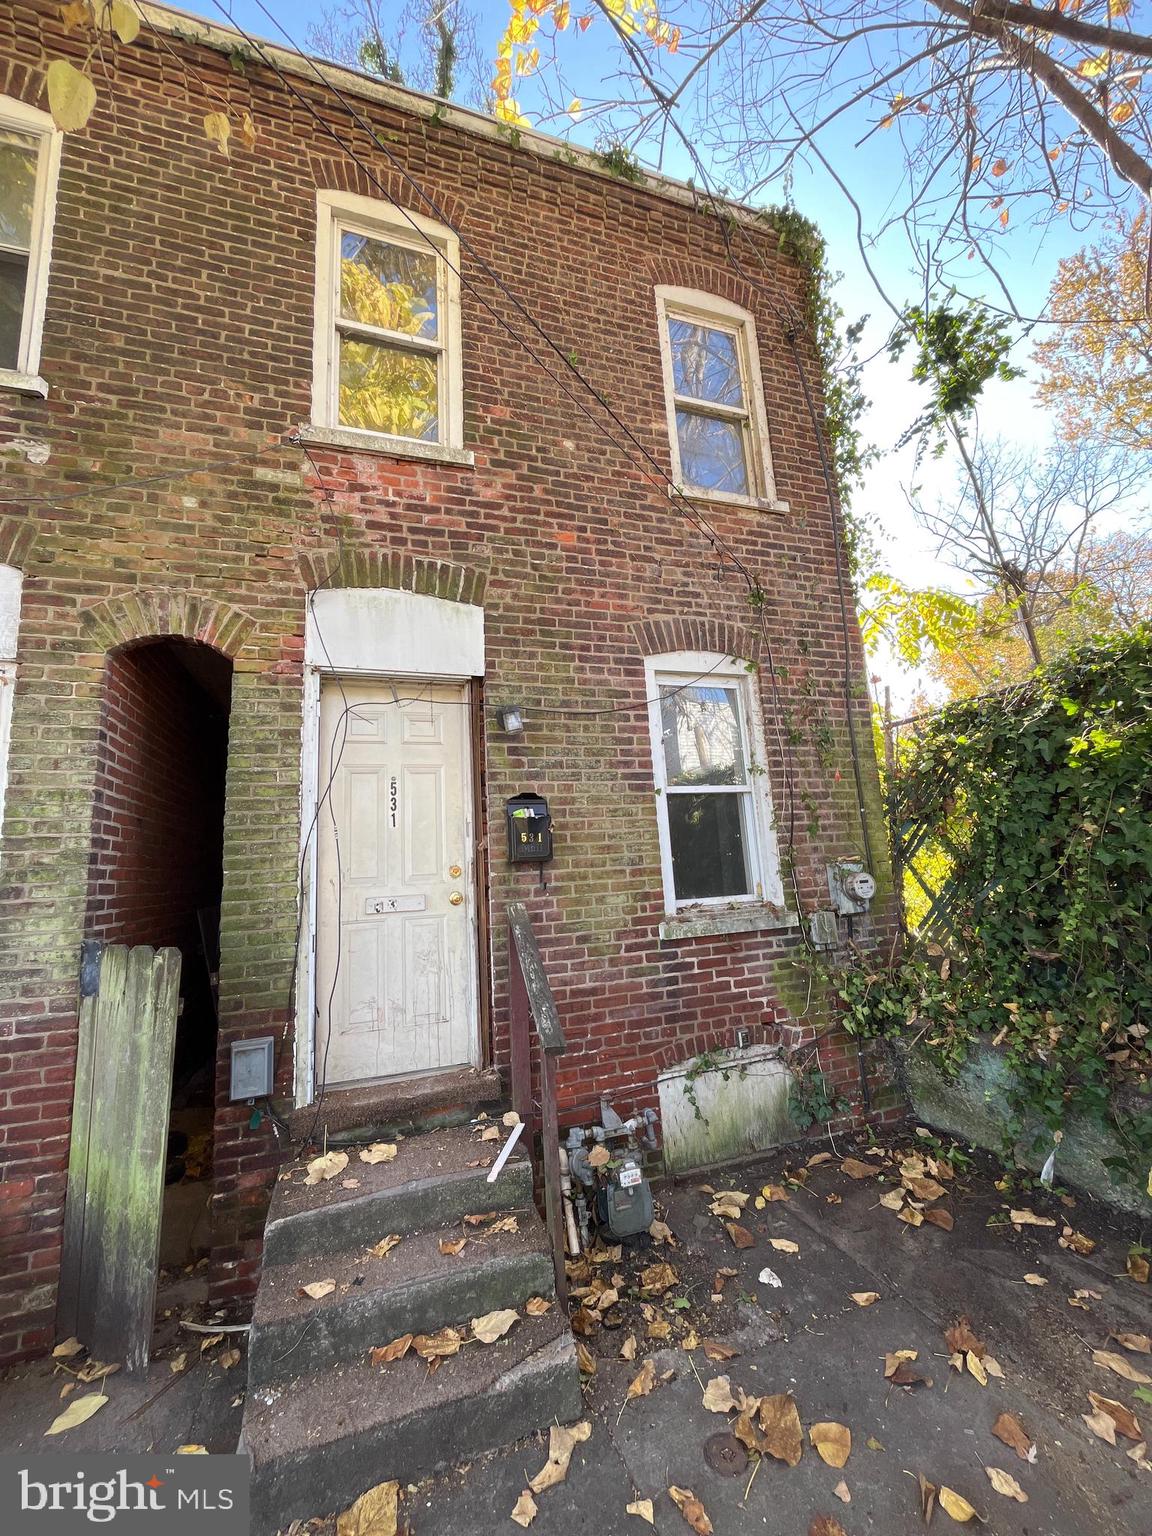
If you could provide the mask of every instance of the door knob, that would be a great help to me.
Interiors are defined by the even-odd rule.
[[[463,872],[461,866],[454,864],[450,866],[449,873],[451,879],[459,878]]]
[[[452,891],[449,896],[449,903],[454,906],[459,906],[464,901],[464,897],[462,893],[458,891]]]

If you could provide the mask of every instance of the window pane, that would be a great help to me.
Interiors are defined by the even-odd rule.
[[[339,424],[393,435],[435,442],[438,438],[437,360],[426,354],[340,336]]]
[[[675,393],[696,399],[741,407],[744,402],[737,338],[733,333],[670,317],[669,328]]]
[[[19,366],[19,349],[28,265],[27,257],[0,250],[0,368],[15,369]]]
[[[435,339],[438,335],[437,257],[433,252],[413,250],[345,230],[341,232],[341,279],[340,316],[403,334]]]
[[[687,687],[662,686],[660,692],[666,783],[673,786],[743,784],[746,780],[736,688],[695,684]]]
[[[742,806],[747,796],[740,794],[695,794],[666,794],[675,894],[678,901],[751,894],[744,831]]]
[[[11,129],[0,127],[0,245],[18,248],[26,253],[30,248],[37,165],[39,157],[39,142],[36,137],[19,133]]]
[[[687,485],[704,490],[715,490],[744,495],[749,495],[749,479],[745,455],[744,432],[741,424],[677,408],[676,419],[682,479]]]

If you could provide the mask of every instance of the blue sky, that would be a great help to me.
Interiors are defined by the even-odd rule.
[[[903,490],[914,477],[928,496],[949,490],[955,473],[949,463],[927,460],[914,470],[912,450],[891,451],[902,430],[916,415],[921,401],[906,364],[891,364],[882,351],[893,319],[865,269],[857,246],[854,213],[842,194],[817,164],[797,174],[791,192],[800,209],[816,220],[828,241],[831,265],[845,275],[837,296],[848,318],[870,314],[861,354],[880,353],[866,370],[865,387],[873,403],[864,428],[884,453],[855,499],[858,512],[874,514],[887,536],[887,563],[900,576],[919,585],[934,580],[962,591],[963,581],[936,560],[936,550],[913,521]],[[869,222],[881,219],[901,171],[901,150],[897,137],[874,132],[862,151],[853,146],[861,121],[835,123],[822,137],[822,146],[851,188]],[[1024,313],[1040,313],[1059,257],[1077,248],[1085,238],[1066,228],[1049,232],[1041,242],[1034,230],[1016,226],[993,238],[1012,280],[1013,296]],[[988,387],[981,413],[983,422],[994,422],[997,435],[1039,445],[1048,437],[1048,420],[1035,404],[1028,380]],[[592,99],[603,92],[607,39],[600,19],[582,37],[571,32],[564,38],[564,57],[576,93]],[[903,236],[890,236],[869,251],[869,259],[883,287],[898,304],[917,297],[917,281]],[[297,44],[305,47],[309,28],[328,7],[313,0],[263,0],[268,9]],[[255,36],[285,42],[255,0],[222,0],[240,25]],[[480,0],[480,48],[490,58],[508,16],[504,0]],[[690,179],[694,172],[684,149],[672,142],[662,167],[668,173]],[[547,124],[549,132],[570,129],[573,139],[591,143],[596,132],[590,124]],[[219,22],[221,17],[212,0],[183,0],[183,8]],[[907,698],[915,684],[884,662],[880,669],[893,680],[898,697]],[[535,104],[531,82],[524,82],[516,93],[529,114]],[[1018,346],[1015,361],[1027,369],[1031,342],[1025,339]],[[974,270],[964,286],[980,294],[980,280]],[[990,280],[983,295],[994,293]]]

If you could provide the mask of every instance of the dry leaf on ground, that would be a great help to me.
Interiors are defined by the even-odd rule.
[[[852,1299],[858,1307],[866,1307],[870,1306],[880,1299],[880,1293],[872,1291],[862,1292],[850,1293]]]
[[[850,1156],[843,1159],[840,1164],[840,1171],[855,1179],[862,1179],[876,1176],[880,1170],[878,1166],[865,1163],[858,1159]]]
[[[55,1418],[45,1432],[46,1436],[64,1433],[87,1421],[109,1401],[108,1397],[100,1392],[73,1398],[64,1411]]]
[[[376,1365],[393,1362],[402,1358],[412,1346],[414,1339],[413,1334],[405,1334],[385,1345],[372,1348],[369,1353],[370,1363]]]
[[[433,1335],[415,1335],[411,1346],[419,1356],[427,1362],[435,1362],[454,1355],[459,1351],[463,1341],[459,1331],[450,1327],[445,1327]]]
[[[833,1489],[833,1494],[846,1504],[851,1503],[851,1494],[845,1481],[841,1480]]]
[[[1113,1333],[1112,1338],[1124,1348],[1130,1351],[1145,1354],[1152,1353],[1152,1340],[1148,1335],[1127,1333]]]
[[[885,1366],[884,1371],[885,1378],[891,1379],[901,1363],[915,1361],[918,1357],[918,1351],[913,1349],[903,1349],[889,1352],[884,1355]]]
[[[945,1486],[941,1486],[938,1491],[938,1501],[942,1509],[954,1520],[960,1523],[964,1523],[976,1518],[980,1518],[972,1505],[960,1495],[953,1490]]]
[[[209,1455],[206,1447],[200,1444],[192,1443],[186,1443],[177,1447],[174,1454],[184,1455],[188,1454],[199,1455]]]
[[[502,1218],[494,1222],[486,1230],[488,1234],[505,1233],[514,1233],[519,1231],[518,1220],[514,1214]]]
[[[485,1344],[493,1343],[506,1334],[520,1318],[518,1312],[513,1309],[499,1309],[473,1319],[471,1325],[472,1334],[474,1338]]]
[[[85,1348],[74,1335],[59,1344],[52,1351],[52,1359],[70,1359]]]
[[[660,1295],[679,1282],[679,1276],[676,1270],[666,1261],[643,1268],[640,1273],[641,1287],[646,1294]]]
[[[534,1493],[538,1494],[564,1481],[567,1475],[571,1458],[576,1445],[588,1440],[592,1429],[590,1421],[582,1421],[570,1427],[553,1425],[550,1430],[549,1457],[542,1470],[529,1480],[529,1489]]]
[[[396,1480],[379,1484],[366,1492],[337,1518],[337,1536],[397,1536],[399,1484]]]
[[[457,1256],[462,1252],[468,1240],[462,1237],[458,1239],[448,1239],[440,1238],[438,1247],[441,1254],[447,1256]]]
[[[762,1433],[764,1451],[794,1467],[801,1458],[803,1451],[802,1431],[796,1403],[790,1394],[774,1394],[761,1399],[759,1411],[759,1426]]]
[[[598,1367],[595,1358],[581,1340],[576,1340],[576,1352],[579,1372],[590,1377],[597,1373]]]
[[[360,1180],[353,1177],[341,1179],[341,1188],[349,1190],[355,1189],[360,1187]]]
[[[702,1347],[705,1355],[710,1361],[721,1362],[739,1357],[739,1351],[711,1338],[705,1338],[702,1342]]]
[[[520,1118],[517,1112],[513,1110],[509,1110],[502,1117],[501,1123],[507,1128],[511,1129],[520,1123]]]
[[[1138,1283],[1145,1284],[1149,1282],[1151,1266],[1148,1257],[1135,1253],[1131,1253],[1127,1256],[1126,1265],[1126,1274]]]
[[[913,1206],[908,1206],[897,1213],[899,1220],[915,1228],[920,1227],[923,1223],[924,1217],[922,1212]]]
[[[665,1319],[657,1319],[648,1324],[647,1333],[648,1338],[660,1341],[670,1340],[671,1334],[671,1324]]]
[[[947,1192],[945,1188],[933,1178],[927,1176],[917,1177],[906,1177],[902,1181],[918,1199],[930,1202],[946,1197]]]
[[[656,1377],[654,1363],[650,1357],[644,1361],[641,1371],[636,1375],[627,1388],[626,1401],[650,1394],[656,1383]]]
[[[232,1347],[221,1352],[217,1359],[220,1366],[223,1370],[229,1370],[238,1363],[241,1357],[241,1353],[238,1348]]]
[[[654,1220],[649,1227],[649,1234],[655,1243],[666,1242],[676,1247],[676,1239],[672,1230],[664,1221]]]
[[[950,1212],[940,1207],[937,1207],[923,1211],[923,1220],[945,1231],[949,1232],[954,1229],[954,1218]]]
[[[702,1504],[691,1490],[672,1486],[668,1490],[670,1496],[685,1520],[699,1536],[711,1536],[713,1526]]]
[[[371,1165],[391,1161],[397,1156],[398,1145],[380,1142],[361,1149],[359,1153],[359,1161]]]
[[[401,1235],[392,1233],[387,1235],[368,1250],[372,1257],[383,1258],[402,1241]]]
[[[969,1373],[985,1388],[988,1384],[988,1374],[980,1358],[973,1351],[967,1351],[964,1356],[964,1363]]]
[[[819,1422],[810,1426],[809,1437],[811,1443],[826,1464],[838,1469],[843,1468],[851,1452],[851,1433],[847,1427],[835,1422]]]
[[[799,1254],[800,1250],[799,1245],[791,1240],[780,1238],[771,1238],[770,1244],[775,1250],[791,1254]]]
[[[347,1167],[349,1159],[347,1153],[332,1151],[307,1163],[307,1174],[303,1182],[310,1186],[329,1180],[335,1177]]]
[[[1121,1356],[1109,1351],[1095,1350],[1092,1358],[1095,1363],[1112,1371],[1123,1378],[1137,1384],[1152,1384],[1152,1377],[1137,1369]]]
[[[494,1141],[500,1139],[501,1132],[497,1126],[493,1125],[482,1130],[479,1140],[482,1142]]]
[[[1062,1234],[1058,1241],[1060,1247],[1067,1248],[1083,1256],[1089,1256],[1096,1249],[1096,1242],[1084,1234],[1075,1231],[1071,1228],[1066,1226],[1063,1230]]]
[[[1020,1458],[1031,1462],[1035,1460],[1035,1451],[1034,1442],[1021,1423],[1012,1413],[1002,1412],[992,1427],[992,1433],[1006,1445],[1015,1450]]]
[[[637,1351],[637,1340],[635,1334],[630,1334],[624,1341],[619,1351],[619,1358],[627,1361],[631,1361],[635,1359]]]
[[[1049,1283],[1047,1279],[1041,1275],[1035,1272],[1026,1274],[1023,1278],[1024,1282],[1032,1286],[1044,1286]]]
[[[719,1376],[709,1380],[704,1390],[702,1402],[707,1411],[725,1414],[739,1406],[732,1392],[729,1376]]]
[[[535,1317],[544,1315],[549,1312],[555,1301],[538,1296],[534,1296],[529,1298],[525,1304],[525,1311],[527,1315]]]
[[[318,1300],[336,1291],[336,1281],[331,1279],[326,1279],[301,1286],[298,1291],[298,1296],[307,1297],[314,1300]],[[200,1349],[208,1347],[207,1340]],[[222,1339],[222,1335],[214,1341],[218,1342]]]
[[[944,1339],[951,1351],[963,1354],[971,1353],[982,1359],[987,1352],[986,1344],[974,1334],[969,1318],[965,1315],[960,1317],[944,1331]]]
[[[1102,1412],[1112,1419],[1117,1431],[1126,1438],[1138,1443],[1144,1437],[1139,1422],[1132,1411],[1124,1404],[1116,1400],[1109,1399],[1094,1392],[1088,1392],[1090,1404],[1096,1412]]]
[[[1083,1422],[1096,1436],[1112,1446],[1116,1446],[1116,1427],[1113,1419],[1101,1410],[1097,1410],[1090,1414],[1081,1415]]]
[[[1052,1218],[1040,1216],[1028,1209],[1009,1209],[1009,1220],[1016,1226],[1029,1225],[1055,1227],[1057,1222]]]
[[[809,1525],[808,1536],[847,1536],[844,1527],[832,1515],[821,1514],[813,1517]]]
[[[736,1249],[745,1249],[754,1245],[756,1240],[753,1234],[746,1228],[734,1222],[725,1222],[725,1228]]]
[[[898,1212],[902,1209],[906,1196],[905,1189],[897,1187],[888,1191],[879,1197],[879,1203],[887,1209]]]
[[[171,1372],[175,1374],[185,1370],[187,1363],[187,1352],[182,1352],[169,1361],[169,1368]]]
[[[510,1518],[519,1525],[526,1528],[536,1516],[538,1508],[530,1490],[523,1490],[520,1495],[511,1513]]]
[[[761,1188],[760,1195],[765,1202],[769,1203],[790,1200],[790,1195],[782,1186],[774,1184],[766,1184]]]
[[[995,1491],[1022,1504],[1028,1502],[1028,1497],[1014,1477],[1005,1471],[993,1466],[985,1466],[985,1471]]]
[[[938,1490],[936,1486],[927,1480],[921,1473],[917,1476],[921,1502],[922,1516],[925,1526],[930,1524],[935,1507]]]
[[[626,1505],[626,1513],[637,1516],[647,1521],[650,1525],[654,1524],[654,1508],[652,1499],[638,1499]]]

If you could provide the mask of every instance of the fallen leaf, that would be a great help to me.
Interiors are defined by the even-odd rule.
[[[647,1337],[660,1341],[665,1341],[671,1338],[671,1325],[666,1319],[657,1319],[648,1324]]]
[[[668,1489],[669,1495],[680,1511],[684,1519],[699,1536],[711,1536],[713,1526],[702,1504],[691,1490],[672,1486]]]
[[[879,1202],[884,1208],[894,1211],[900,1211],[904,1204],[906,1193],[904,1189],[899,1187],[888,1191],[879,1197]]]
[[[1035,1461],[1034,1443],[1020,1422],[1012,1413],[1002,1412],[992,1427],[992,1434],[1016,1452],[1020,1458],[1029,1461]]]
[[[642,1269],[639,1276],[642,1288],[646,1294],[660,1295],[679,1282],[679,1276],[676,1270],[665,1261]]]
[[[187,1360],[187,1352],[183,1352],[169,1361],[169,1369],[174,1374],[181,1372],[186,1368]]]
[[[501,1124],[507,1128],[511,1129],[520,1123],[520,1117],[515,1110],[510,1110],[502,1116]]]
[[[1126,1438],[1138,1443],[1144,1437],[1138,1420],[1126,1405],[1116,1400],[1112,1400],[1090,1391],[1088,1397],[1094,1411],[1105,1413],[1113,1422],[1118,1432]]]
[[[1094,1434],[1112,1446],[1116,1445],[1116,1428],[1114,1420],[1107,1414],[1099,1409],[1090,1414],[1081,1415],[1083,1421]]]
[[[993,1377],[1000,1380],[1004,1380],[1004,1372],[998,1361],[993,1357],[989,1355],[985,1355],[981,1363],[989,1377]]]
[[[705,1356],[713,1362],[721,1362],[739,1357],[739,1351],[713,1339],[705,1338],[702,1342],[702,1346]]]
[[[911,1226],[917,1228],[922,1225],[924,1217],[922,1212],[912,1206],[908,1206],[897,1213],[898,1219]]]
[[[456,1256],[460,1254],[468,1240],[462,1237],[458,1239],[449,1239],[441,1238],[438,1245],[440,1253],[447,1256]]]
[[[756,1240],[753,1234],[746,1228],[734,1222],[725,1222],[725,1228],[736,1249],[746,1249],[754,1245]]]
[[[358,1159],[363,1163],[371,1165],[390,1161],[396,1158],[398,1150],[397,1144],[378,1142],[360,1150]]]
[[[951,1518],[959,1523],[964,1523],[978,1517],[975,1510],[968,1501],[951,1489],[942,1485],[938,1492],[938,1500],[940,1505]]]
[[[775,1250],[784,1252],[790,1254],[800,1254],[799,1244],[791,1240],[782,1238],[772,1238],[769,1243]]]
[[[415,1337],[411,1334],[405,1334],[383,1346],[372,1348],[369,1356],[371,1365],[379,1365],[385,1363],[390,1363],[402,1358],[413,1344]]]
[[[1125,1455],[1132,1460],[1144,1471],[1152,1471],[1152,1462],[1147,1457],[1147,1445],[1144,1441],[1126,1450]]]
[[[322,1299],[336,1290],[336,1281],[332,1279],[326,1279],[301,1286],[297,1292],[298,1296],[304,1296],[316,1300]],[[201,1346],[202,1351],[208,1347],[208,1339]],[[223,1336],[214,1336],[215,1342],[219,1342]]]
[[[108,1397],[100,1393],[95,1393],[75,1397],[70,1401],[66,1409],[53,1420],[45,1435],[57,1435],[68,1431],[87,1421],[109,1401]]]
[[[519,1313],[513,1309],[499,1309],[473,1319],[471,1325],[472,1336],[484,1344],[494,1343],[506,1334],[519,1320]]]
[[[520,1495],[511,1513],[510,1518],[519,1525],[526,1528],[536,1516],[538,1508],[530,1490],[523,1490]]]
[[[1150,1263],[1148,1257],[1131,1252],[1127,1257],[1126,1264],[1126,1274],[1138,1283],[1144,1284],[1148,1283],[1150,1274]]]
[[[814,1155],[808,1159],[806,1166],[810,1168],[819,1166],[832,1160],[832,1153],[828,1152],[821,1152]]]
[[[366,1492],[338,1517],[336,1528],[337,1536],[396,1536],[398,1520],[399,1481],[389,1481],[377,1485]]]
[[[412,1348],[421,1358],[430,1363],[455,1355],[464,1341],[456,1329],[446,1326],[433,1335],[415,1335],[412,1341]]]
[[[369,1249],[370,1255],[379,1258],[383,1258],[403,1240],[400,1234],[389,1234]]]
[[[940,1207],[937,1207],[923,1211],[923,1220],[945,1231],[952,1231],[954,1227],[954,1218],[950,1212]]]
[[[348,1190],[356,1189],[360,1187],[360,1179],[350,1177],[341,1180],[341,1188]]]
[[[479,1138],[480,1142],[486,1142],[499,1140],[501,1136],[499,1127],[492,1125],[483,1129]]]
[[[121,1366],[117,1363],[107,1363],[89,1359],[75,1373],[77,1380],[85,1384],[102,1379],[119,1371]],[[221,1342],[224,1336],[221,1332],[206,1338],[201,1345],[201,1353]]]
[[[56,1359],[69,1359],[82,1351],[84,1347],[77,1338],[73,1336],[59,1344],[52,1350],[52,1357]]]
[[[178,1446],[174,1454],[184,1454],[205,1455],[209,1454],[206,1447],[202,1445],[189,1443]]]
[[[971,1353],[981,1358],[987,1353],[986,1346],[973,1332],[969,1317],[961,1316],[944,1330],[944,1339],[951,1351],[963,1354]]]
[[[606,1166],[610,1161],[610,1153],[604,1145],[597,1145],[590,1152],[587,1159],[589,1166],[593,1168],[600,1168]]]
[[[808,1536],[847,1536],[844,1527],[833,1516],[825,1514],[815,1515],[809,1525]],[[842,1497],[839,1491],[843,1488],[847,1492],[846,1486],[842,1483],[833,1491],[838,1497]],[[848,1498],[843,1501],[848,1503]]]
[[[618,1357],[626,1361],[631,1361],[635,1359],[637,1351],[637,1340],[635,1334],[630,1334],[625,1340],[620,1349]]]
[[[810,1426],[809,1437],[811,1443],[826,1464],[838,1469],[844,1466],[851,1452],[851,1433],[847,1427],[835,1422],[819,1422]]]
[[[666,1242],[675,1246],[675,1237],[670,1227],[662,1221],[654,1220],[648,1230],[654,1242]],[[652,1501],[641,1501],[650,1504]]]
[[[647,1521],[650,1525],[654,1524],[654,1508],[652,1499],[639,1499],[626,1505],[626,1513],[637,1516]]]
[[[926,1176],[920,1177],[905,1178],[903,1182],[912,1192],[919,1199],[930,1202],[943,1198],[947,1193],[946,1189],[934,1179]]]
[[[1020,1503],[1028,1502],[1028,1497],[1019,1484],[1010,1474],[994,1466],[985,1466],[985,1471],[995,1491]]]
[[[851,1494],[845,1481],[841,1480],[833,1489],[833,1494],[846,1504],[851,1502]]]
[[[1010,1209],[1009,1214],[1009,1220],[1016,1226],[1029,1225],[1049,1227],[1056,1227],[1056,1221],[1052,1218],[1040,1216],[1027,1209]]]
[[[926,1526],[930,1524],[935,1507],[938,1490],[936,1486],[928,1481],[922,1474],[918,1474],[918,1482],[921,1499],[922,1518]]]
[[[572,1454],[577,1444],[587,1441],[593,1429],[589,1421],[582,1421],[570,1427],[554,1425],[550,1428],[549,1457],[541,1471],[531,1478],[528,1485],[531,1492],[538,1494],[564,1481],[567,1475]]]
[[[241,1351],[237,1348],[233,1347],[228,1349],[223,1350],[217,1358],[219,1364],[222,1370],[228,1370],[235,1366],[239,1361],[241,1357]]]
[[[1123,1347],[1129,1351],[1148,1354],[1152,1352],[1152,1340],[1148,1335],[1127,1333],[1114,1333],[1111,1337]]]
[[[347,1153],[340,1151],[332,1151],[307,1163],[307,1174],[303,1182],[307,1185],[312,1186],[335,1177],[347,1167],[349,1159]]]
[[[549,1312],[554,1304],[553,1300],[537,1296],[529,1297],[525,1305],[525,1311],[528,1316],[536,1317],[544,1315]]]
[[[691,1327],[688,1332],[681,1341],[681,1348],[690,1352],[695,1350],[700,1347],[700,1341],[695,1329]]]
[[[485,1231],[490,1234],[501,1233],[514,1233],[519,1231],[518,1220],[514,1214],[494,1221]]]
[[[782,1288],[782,1280],[771,1268],[765,1267],[760,1272],[758,1276],[758,1282],[762,1284],[766,1284],[776,1288]]]
[[[1096,1241],[1081,1233],[1075,1231],[1069,1227],[1065,1227],[1061,1236],[1058,1240],[1058,1246],[1071,1250],[1083,1256],[1089,1256],[1096,1248]]]
[[[1044,1286],[1049,1283],[1047,1279],[1039,1274],[1035,1273],[1028,1273],[1023,1277],[1026,1284],[1033,1286]]]
[[[590,1377],[597,1373],[598,1368],[595,1358],[581,1340],[576,1340],[576,1349],[578,1366],[581,1373]]]
[[[709,1380],[704,1390],[702,1401],[704,1407],[711,1412],[725,1414],[739,1406],[732,1393],[729,1376],[719,1376]]]
[[[761,1198],[767,1203],[787,1201],[791,1198],[788,1193],[781,1185],[767,1184],[761,1188]]]
[[[875,1176],[880,1170],[876,1165],[870,1165],[850,1156],[843,1159],[840,1164],[840,1171],[855,1179],[862,1179]]]
[[[885,1365],[884,1374],[886,1378],[891,1378],[901,1363],[915,1361],[918,1357],[918,1351],[913,1349],[903,1349],[895,1351],[887,1352],[884,1357]]]
[[[796,1403],[790,1394],[776,1394],[762,1398],[759,1407],[759,1426],[763,1436],[764,1449],[767,1453],[791,1466],[795,1466],[801,1458],[803,1451],[802,1431]]]
[[[968,1351],[964,1356],[964,1362],[969,1373],[985,1388],[988,1384],[988,1376],[984,1366],[979,1357],[973,1351]]]
[[[872,1291],[850,1293],[852,1299],[858,1307],[867,1307],[872,1305],[880,1299],[880,1293]]]
[[[883,1452],[886,1448],[875,1436],[869,1436],[866,1442],[867,1448],[874,1452]]]
[[[655,1369],[653,1361],[649,1358],[644,1361],[642,1368],[628,1386],[626,1394],[626,1402],[650,1394],[656,1383]]]
[[[1098,1350],[1094,1350],[1092,1359],[1095,1363],[1112,1371],[1126,1380],[1139,1384],[1147,1384],[1152,1382],[1152,1377],[1136,1369],[1123,1357],[1113,1352]]]

